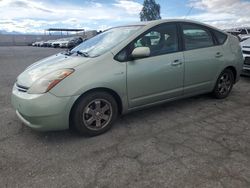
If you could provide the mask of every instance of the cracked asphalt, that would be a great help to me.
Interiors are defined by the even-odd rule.
[[[250,78],[242,77],[240,82],[234,87],[230,97],[224,100],[216,100],[208,95],[204,95],[169,103],[163,105],[129,114],[118,119],[112,130],[101,136],[89,138],[85,137],[80,137],[70,131],[40,133],[36,132],[25,126],[18,120],[10,103],[11,89],[18,74],[34,61],[58,52],[61,49],[56,49],[25,47],[0,47],[0,175],[0,187],[104,187],[108,188],[117,187],[132,188],[136,187],[151,188],[167,187],[186,188],[196,187],[203,188],[250,188]]]

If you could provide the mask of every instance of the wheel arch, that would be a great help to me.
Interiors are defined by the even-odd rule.
[[[82,98],[86,95],[94,92],[106,92],[113,96],[116,102],[117,102],[118,108],[118,113],[121,114],[122,114],[123,108],[123,104],[121,98],[118,93],[111,89],[103,87],[99,87],[97,88],[93,88],[86,91],[79,96],[74,103],[71,108],[69,116],[69,126],[71,129],[72,122],[71,118],[72,116],[73,110],[75,106],[81,99]]]
[[[228,69],[232,71],[234,76],[234,83],[236,83],[236,79],[238,75],[237,76],[237,71],[235,67],[233,66],[229,66],[224,69],[224,70]]]

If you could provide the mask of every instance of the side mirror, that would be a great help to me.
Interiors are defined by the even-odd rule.
[[[132,52],[131,57],[137,59],[135,58],[140,58],[149,57],[150,55],[150,48],[148,47],[139,47],[135,48]]]

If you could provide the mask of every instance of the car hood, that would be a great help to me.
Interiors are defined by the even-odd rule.
[[[17,84],[28,88],[36,81],[47,74],[52,72],[58,70],[66,68],[73,68],[89,60],[89,58],[85,58],[80,56],[71,55],[73,56],[67,56],[61,53],[60,53],[58,54],[57,54],[41,60],[31,65],[23,72],[18,76],[17,80]]]

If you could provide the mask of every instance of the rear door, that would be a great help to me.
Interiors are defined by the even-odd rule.
[[[217,45],[212,33],[209,28],[200,25],[188,23],[181,24],[181,28],[183,36],[184,53],[185,65],[184,88],[184,94],[188,95],[189,94],[193,94],[206,92],[210,90],[213,86],[215,78],[219,71],[223,65],[223,58],[224,54],[222,46]]]

